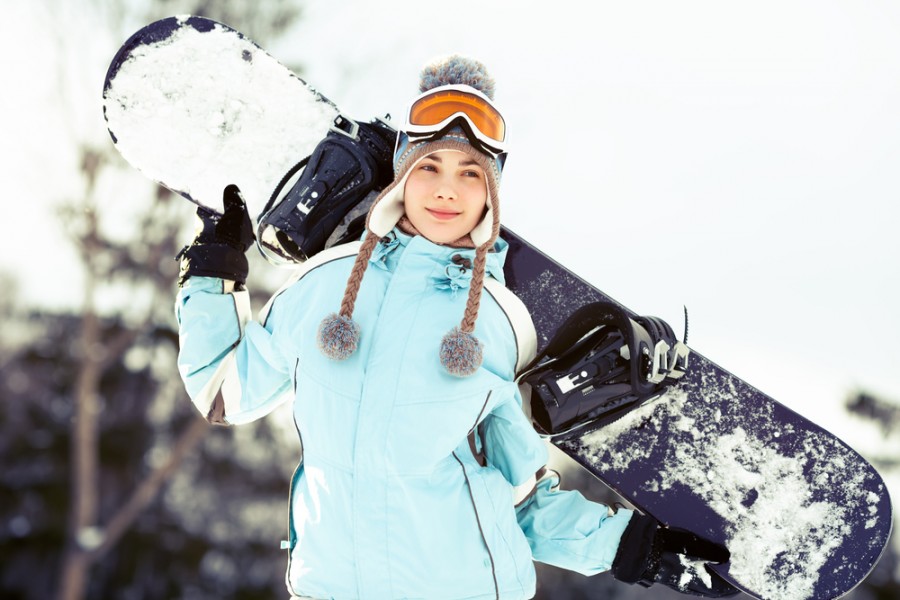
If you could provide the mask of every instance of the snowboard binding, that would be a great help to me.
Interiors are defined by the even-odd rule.
[[[270,263],[281,265],[302,262],[328,246],[328,242],[339,237],[350,238],[346,227],[341,227],[342,222],[353,218],[358,207],[365,214],[364,200],[382,189],[393,180],[392,155],[397,132],[384,119],[375,119],[369,123],[358,123],[339,114],[327,135],[316,147],[312,154],[299,162],[279,182],[258,219],[257,237],[259,250]],[[293,181],[292,187],[282,196],[283,189]]]
[[[518,379],[532,387],[532,417],[538,430],[557,439],[585,433],[615,420],[634,408],[661,395],[666,386],[681,378],[686,373],[690,351],[684,342],[678,341],[671,327],[660,318],[645,316],[631,317],[618,305],[608,302],[596,302],[584,306],[572,314],[559,329],[544,351],[525,369]]]

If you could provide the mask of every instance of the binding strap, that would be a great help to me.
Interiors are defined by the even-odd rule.
[[[578,309],[561,325],[547,347],[526,369],[519,379],[532,387],[531,409],[534,421],[545,433],[556,436],[583,432],[587,426],[594,428],[617,418],[629,410],[660,394],[665,386],[682,377],[686,371],[689,349],[675,337],[673,330],[665,321],[656,317],[632,317],[620,306],[611,302],[595,302]]]

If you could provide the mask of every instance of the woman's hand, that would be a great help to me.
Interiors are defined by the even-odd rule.
[[[175,258],[181,260],[181,269],[178,282],[181,287],[190,276],[215,277],[241,285],[245,282],[249,271],[249,266],[245,254],[255,240],[252,223],[249,216],[246,205],[237,186],[232,184],[226,187],[223,192],[223,202],[224,210],[222,216],[203,207],[198,208],[197,215],[200,222],[199,230],[192,243],[184,248]]]

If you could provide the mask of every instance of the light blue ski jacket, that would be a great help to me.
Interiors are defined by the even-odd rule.
[[[293,477],[290,496],[288,590],[295,596],[344,599],[441,598],[531,598],[535,592],[534,559],[591,575],[609,569],[631,512],[623,509],[611,515],[606,506],[587,501],[577,492],[558,491],[558,477],[534,477],[547,461],[547,449],[524,413],[514,373],[534,355],[534,328],[524,306],[502,284],[506,242],[499,241],[488,262],[488,275],[474,335],[484,343],[484,363],[475,375],[460,379],[445,373],[437,352],[443,335],[461,321],[471,274],[452,259],[458,254],[473,260],[475,251],[449,248],[395,231],[381,241],[371,260],[352,315],[361,328],[360,348],[346,361],[329,360],[315,346],[319,321],[339,307],[359,242],[329,249],[304,264],[266,306],[259,322],[250,320],[246,291],[226,293],[223,280],[193,277],[180,290],[176,305],[181,347],[178,366],[193,401],[206,416],[222,415],[228,424],[242,424],[264,416],[285,400],[291,400],[304,455]]]

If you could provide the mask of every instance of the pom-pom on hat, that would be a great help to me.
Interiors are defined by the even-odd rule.
[[[479,91],[492,100],[494,99],[495,81],[488,73],[484,65],[478,61],[458,55],[453,55],[425,66],[420,76],[419,92],[423,93],[440,86],[449,85],[466,85]]]
[[[436,346],[436,355],[449,374],[465,377],[476,372],[482,363],[483,345],[473,334],[481,300],[487,254],[493,247],[499,234],[499,183],[502,165],[496,157],[483,153],[474,146],[463,129],[454,127],[438,138],[425,141],[406,140],[399,144],[394,159],[395,179],[382,192],[372,205],[367,218],[367,233],[359,252],[349,279],[339,313],[334,313],[322,321],[318,335],[319,346],[323,353],[334,359],[345,359],[355,351],[362,332],[352,319],[354,304],[369,260],[380,239],[401,222],[401,227],[410,228],[407,220],[401,221],[405,214],[404,191],[406,180],[413,167],[426,156],[442,150],[453,150],[464,152],[481,166],[486,176],[487,198],[485,215],[470,233],[448,246],[476,248],[473,272],[466,307],[459,326],[452,329]],[[468,86],[492,100],[495,92],[495,83],[481,62],[454,54],[427,65],[421,73],[419,87],[421,93],[447,85]]]

